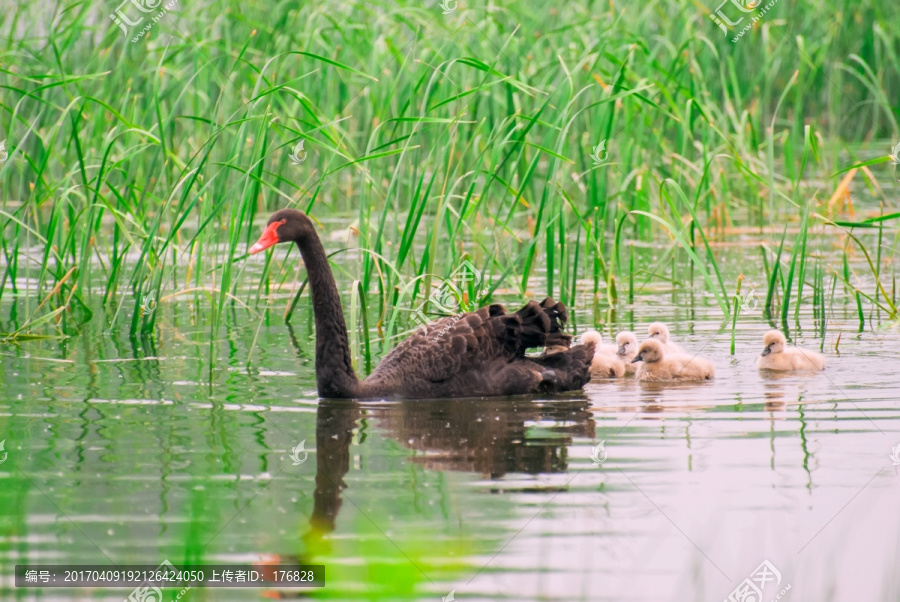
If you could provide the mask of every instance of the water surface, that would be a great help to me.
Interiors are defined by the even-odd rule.
[[[4,599],[30,599],[10,581],[16,563],[117,563],[312,562],[327,565],[326,587],[301,596],[332,599],[439,600],[453,591],[457,600],[723,600],[766,559],[780,572],[780,585],[767,584],[765,601],[790,585],[782,600],[900,600],[897,499],[900,480],[890,453],[900,442],[898,329],[872,321],[859,331],[853,303],[832,305],[824,342],[829,365],[824,375],[762,376],[753,366],[769,324],[759,312],[740,317],[734,356],[729,355],[730,329],[706,294],[657,289],[641,291],[634,307],[621,306],[603,327],[605,336],[627,327],[643,334],[649,321],[666,319],[680,344],[714,361],[716,381],[699,385],[643,386],[631,380],[593,382],[584,391],[559,397],[388,403],[320,402],[315,394],[313,329],[306,295],[288,328],[278,308],[256,315],[234,309],[212,345],[203,307],[187,299],[160,305],[155,336],[136,339],[92,325],[70,340],[1,345],[0,433],[9,457],[0,467],[0,589]],[[292,592],[193,589],[188,599],[230,600],[298,596]],[[121,600],[128,590],[43,590],[41,600]],[[818,350],[815,321],[804,312],[796,339]],[[588,303],[572,310],[579,329],[594,317]],[[839,356],[832,348],[840,332]]]

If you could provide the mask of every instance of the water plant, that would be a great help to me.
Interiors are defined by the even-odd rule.
[[[210,308],[202,317],[212,333],[222,329],[228,310],[264,311],[285,286],[293,287],[282,316],[289,320],[303,293],[290,257],[248,261],[244,251],[270,210],[289,205],[305,209],[327,229],[354,227],[331,251],[355,253],[359,265],[345,293],[361,333],[353,345],[366,366],[411,325],[406,317],[465,256],[478,266],[489,294],[479,300],[519,300],[539,291],[593,310],[591,321],[609,320],[623,300],[633,305],[645,286],[689,287],[718,305],[724,322],[735,316],[720,245],[727,240],[752,246],[761,242],[767,311],[786,327],[793,307],[794,327],[801,322],[801,308],[817,311],[823,334],[833,297],[820,289],[830,276],[841,280],[864,325],[865,309],[895,320],[894,295],[882,281],[896,249],[896,212],[883,212],[896,183],[884,141],[900,139],[893,99],[900,88],[896,29],[880,25],[893,21],[898,8],[869,0],[836,6],[808,0],[789,9],[794,43],[784,43],[780,24],[770,20],[732,45],[694,3],[651,3],[627,10],[574,4],[547,9],[528,2],[438,13],[423,5],[376,2],[349,6],[341,21],[330,17],[330,5],[229,3],[168,16],[134,42],[117,26],[99,27],[91,16],[108,8],[95,2],[82,3],[39,30],[22,32],[21,23],[40,19],[39,7],[17,6],[0,18],[7,53],[16,61],[5,71],[0,116],[8,157],[0,167],[0,283],[0,300],[17,307],[10,334],[75,333],[89,319],[139,335],[155,332],[168,303],[183,301]],[[827,254],[822,246],[846,234],[864,258],[860,264],[849,245]],[[849,27],[828,27],[820,12],[842,13]],[[149,315],[136,310],[151,292],[161,307]],[[784,233],[773,248],[772,223]],[[689,264],[687,280],[676,272],[681,262]],[[207,39],[203,32],[221,29],[228,34]],[[743,242],[754,230],[764,240]]]

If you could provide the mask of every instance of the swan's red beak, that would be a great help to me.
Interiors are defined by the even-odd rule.
[[[283,220],[278,222],[274,222],[268,225],[259,239],[249,250],[249,254],[253,255],[262,251],[280,242],[279,238],[276,231],[279,226],[285,222]]]

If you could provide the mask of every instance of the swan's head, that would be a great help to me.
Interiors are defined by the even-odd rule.
[[[594,343],[596,349],[599,347],[602,341],[602,335],[595,330],[588,330],[582,335],[581,340],[582,344]]]
[[[641,361],[648,363],[658,362],[663,358],[664,350],[662,343],[655,339],[647,339],[641,343],[638,349],[638,353],[634,358],[631,363],[635,363]]]
[[[766,356],[772,353],[780,353],[784,351],[786,340],[784,334],[777,330],[770,330],[764,336],[764,349],[761,355]]]
[[[637,352],[638,342],[634,333],[625,331],[616,335],[616,342],[618,349],[617,354],[621,356],[631,356]]]
[[[263,233],[258,240],[249,250],[249,254],[256,254],[278,243],[300,240],[304,235],[304,228],[310,223],[308,218],[303,212],[292,209],[283,209],[272,214]]]
[[[667,326],[660,322],[655,322],[650,325],[648,329],[649,337],[658,341],[664,344],[668,342],[669,334]]]

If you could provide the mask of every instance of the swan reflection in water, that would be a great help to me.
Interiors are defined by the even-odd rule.
[[[537,401],[530,397],[363,403],[347,400],[320,400],[316,414],[316,469],[313,512],[309,520],[309,529],[302,536],[307,552],[299,557],[289,557],[278,554],[266,554],[257,567],[265,573],[284,563],[308,564],[330,552],[329,536],[335,529],[347,485],[344,480],[356,455],[352,447],[354,435],[364,439],[372,425],[383,435],[413,451],[408,460],[428,470],[470,472],[495,480],[511,473],[530,474],[561,473],[568,470],[568,448],[575,438],[595,439],[595,425],[589,401],[584,394],[572,394],[552,401]],[[265,598],[292,599],[306,597],[306,592],[267,590]],[[302,348],[288,324],[291,341],[299,356]]]
[[[316,470],[313,512],[309,520],[310,527],[302,537],[306,548],[306,554],[291,557],[278,554],[265,554],[254,567],[268,575],[281,564],[314,564],[332,551],[328,535],[334,531],[344,499],[345,479],[356,455],[352,445],[355,434],[363,441],[373,423],[382,436],[395,440],[414,452],[408,460],[429,470],[469,472],[491,479],[497,479],[511,473],[530,474],[561,473],[568,470],[568,448],[575,438],[595,439],[595,425],[588,400],[580,395],[550,402],[533,401],[527,398],[440,400],[369,404],[343,400],[324,400],[319,402],[316,418]],[[271,589],[264,593],[265,597],[275,599],[293,599],[309,597],[307,592]]]
[[[316,484],[310,531],[304,539],[318,539],[334,530],[342,502],[341,492],[347,487],[343,479],[350,469],[352,436],[360,419],[373,419],[381,432],[417,453],[409,460],[430,470],[473,472],[494,480],[508,473],[540,474],[565,472],[568,467],[567,449],[575,437],[594,438],[595,428],[588,400],[580,398],[543,403],[525,399],[482,399],[386,403],[375,405],[344,401],[321,401],[317,410],[316,439]],[[541,423],[540,435],[529,432],[534,423]]]

